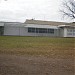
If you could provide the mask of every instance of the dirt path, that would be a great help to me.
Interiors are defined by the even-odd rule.
[[[4,55],[0,54],[0,75],[74,75],[74,60],[72,59],[53,59],[45,57],[39,56],[40,57],[28,56],[23,56],[9,55]]]

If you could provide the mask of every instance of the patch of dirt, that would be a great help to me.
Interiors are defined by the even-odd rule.
[[[0,54],[0,75],[74,75],[74,59],[56,59],[58,58],[54,59],[41,56],[35,56],[37,57],[33,56],[22,56],[16,55],[18,56],[14,55],[8,55]]]

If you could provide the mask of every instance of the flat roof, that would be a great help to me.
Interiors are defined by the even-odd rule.
[[[58,29],[58,27],[57,26],[47,25],[36,25],[32,24],[31,25],[27,25],[23,26],[26,27],[37,28],[47,28]]]
[[[75,27],[75,26],[71,25],[60,25],[57,27],[61,27],[59,28],[64,27]]]
[[[29,24],[42,25],[51,25],[56,26],[66,24],[64,22],[60,22],[52,21],[45,21],[41,20],[29,19],[31,20],[27,19],[25,22],[25,24]]]

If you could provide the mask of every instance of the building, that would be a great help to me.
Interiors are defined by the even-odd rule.
[[[74,22],[72,23],[56,22],[48,21],[35,20],[31,19],[32,20],[27,20],[23,23],[15,22],[0,22],[0,35],[4,35],[19,36],[42,36],[57,37],[75,37],[75,23]]]
[[[4,35],[4,22],[0,22],[0,35]]]

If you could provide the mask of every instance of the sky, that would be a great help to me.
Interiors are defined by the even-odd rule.
[[[66,21],[68,20],[64,20],[62,17],[62,15],[59,10],[61,9],[61,6],[62,0],[0,0],[0,21],[6,21],[21,22],[25,22],[26,19],[31,19],[40,20],[55,21]]]

